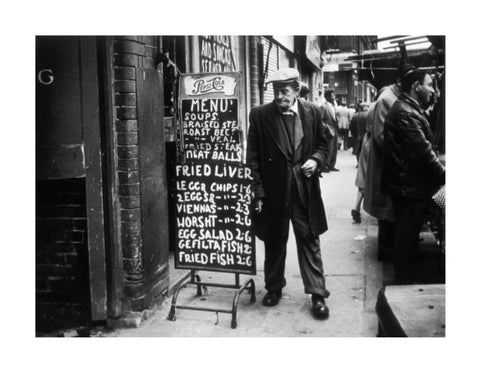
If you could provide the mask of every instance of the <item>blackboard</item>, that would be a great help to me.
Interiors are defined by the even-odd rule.
[[[237,163],[241,162],[242,147],[240,141],[240,130],[238,118],[238,99],[220,99],[186,99],[182,100],[182,112],[184,147],[185,157],[187,161],[195,162],[216,161],[221,161]]]
[[[239,113],[241,109],[239,83],[241,74],[235,73],[226,74],[203,74],[182,76],[180,94],[180,127],[184,157],[184,161],[176,165],[176,203],[175,207],[176,219],[176,236],[175,267],[181,269],[196,269],[251,274],[256,274],[255,255],[255,242],[250,215],[252,173],[250,169],[242,163],[243,146]],[[228,85],[236,82],[235,86]]]

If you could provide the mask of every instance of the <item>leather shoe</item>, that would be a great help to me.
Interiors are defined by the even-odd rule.
[[[359,223],[361,223],[361,215],[359,211],[354,209],[352,210],[351,211],[351,215],[354,221],[354,222]]]
[[[323,296],[317,295],[312,295],[312,308],[313,316],[318,319],[327,319],[329,316],[329,309],[326,305]]]
[[[339,171],[339,169],[333,167],[333,168],[330,169],[330,171],[337,172],[335,171]]]
[[[275,291],[267,292],[267,293],[263,299],[263,306],[271,307],[277,305],[282,295],[282,291],[281,290],[279,291]]]

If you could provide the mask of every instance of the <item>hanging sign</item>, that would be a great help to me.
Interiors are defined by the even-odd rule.
[[[252,172],[242,162],[243,146],[239,113],[241,109],[240,73],[207,73],[209,74],[183,75],[180,82],[180,127],[185,163],[176,165],[176,238],[175,267],[182,269],[194,269],[252,274],[256,274],[255,255],[255,243],[250,214]]]

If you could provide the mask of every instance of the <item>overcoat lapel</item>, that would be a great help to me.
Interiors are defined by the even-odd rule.
[[[295,149],[297,149],[301,142],[305,139],[302,151],[310,151],[306,145],[306,141],[313,138],[313,127],[312,129],[313,121],[313,115],[311,111],[306,109],[299,99],[298,106],[299,110],[299,114],[302,124],[300,128],[302,134],[295,133],[295,138],[299,138],[298,144],[295,140]]]
[[[328,105],[330,114],[333,122],[336,122],[337,120],[336,115],[334,110],[335,109],[330,106],[332,105]]]
[[[294,133],[295,131],[294,137],[295,141],[294,146],[294,151],[298,151],[297,150],[300,145],[302,141],[304,136],[303,129],[303,124],[301,124],[301,116],[295,116],[295,120],[296,120],[294,128]],[[300,109],[300,103],[299,105],[299,111]]]
[[[277,145],[286,158],[290,157],[292,153],[291,146],[289,142],[288,136],[277,108],[274,102],[272,102],[269,107],[271,122],[266,126],[267,130],[271,135],[274,141]]]
[[[337,121],[335,113],[332,108],[331,105],[326,102],[324,104],[325,110],[328,114],[329,118],[330,116],[330,121],[327,122],[331,123],[335,123]]]

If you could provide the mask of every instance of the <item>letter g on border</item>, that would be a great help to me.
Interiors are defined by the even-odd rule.
[[[44,85],[51,85],[54,81],[53,71],[50,69],[43,69],[38,72],[37,78],[40,83]],[[45,78],[45,77],[48,79],[47,81]],[[46,73],[46,77],[45,75]]]

